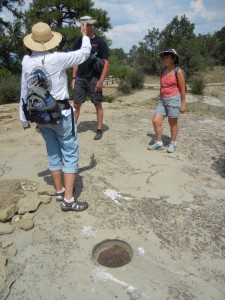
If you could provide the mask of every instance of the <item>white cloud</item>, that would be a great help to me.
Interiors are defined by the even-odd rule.
[[[13,16],[11,12],[4,7],[3,6],[2,13],[0,13],[0,17],[7,21],[11,21],[10,22],[13,20]],[[19,8],[17,9],[22,9],[22,11],[24,11],[28,9],[31,2],[32,4],[33,0],[26,0],[24,6],[21,7],[15,4],[14,7]]]
[[[146,31],[146,24],[144,23],[137,23],[135,24],[128,24],[116,26],[111,30],[106,33],[107,37],[112,40],[112,47],[115,48],[122,48],[126,51],[128,52],[134,44],[137,44],[142,41],[147,32]]]
[[[161,0],[151,1],[147,0],[93,0],[94,4],[94,8],[100,8],[107,11],[113,28],[110,31],[106,32],[106,36],[112,40],[112,48],[123,48],[125,52],[129,51],[133,45],[136,45],[143,40],[148,31],[153,29],[153,27],[157,28],[161,31],[170,23],[175,16],[181,17],[185,14],[191,23],[195,23],[195,34],[202,33],[202,34],[213,33],[225,26],[225,0]],[[33,0],[26,0],[26,9],[31,1]]]
[[[112,47],[117,48],[122,48],[127,52],[131,49],[132,45],[138,45],[138,42],[143,41],[144,36],[154,27],[163,30],[172,20],[176,16],[180,17],[185,14],[191,23],[195,23],[195,33],[213,33],[225,26],[225,0],[187,0],[183,1],[177,0],[158,0],[154,1],[144,0],[113,0],[109,1],[103,0],[95,0],[94,3],[95,3],[94,7],[106,10],[110,19],[113,29],[106,33],[107,37],[112,40]]]
[[[160,13],[165,5],[165,0],[158,0],[155,2],[147,0],[137,1],[138,0],[120,1],[113,1],[113,0],[109,2],[97,0],[95,3],[95,8],[101,8],[107,11],[112,25],[113,29],[107,32],[106,36],[112,40],[112,48],[123,48],[127,53],[133,45],[138,45],[138,41],[139,42],[143,41],[144,37],[148,33],[148,29],[156,28],[163,29],[167,24],[166,19],[163,14]],[[175,11],[175,7],[170,6],[170,11]]]
[[[204,1],[202,0],[194,0],[196,1],[191,1],[190,6],[192,8],[195,15],[199,15],[203,18],[210,20],[219,17],[221,17],[221,11],[210,11],[206,9],[204,5]],[[223,11],[222,14],[224,15]]]
[[[0,17],[5,20],[7,21],[12,19],[12,15],[8,10],[3,7],[1,14],[0,12]]]

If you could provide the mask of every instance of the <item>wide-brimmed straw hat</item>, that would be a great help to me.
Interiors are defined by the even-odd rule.
[[[166,49],[163,51],[159,53],[159,54],[162,59],[164,55],[167,54],[173,54],[175,57],[176,58],[174,62],[175,64],[179,64],[179,56],[176,50],[171,48],[167,48],[169,49]]]
[[[88,16],[83,16],[85,17],[81,17],[76,23],[77,26],[80,27],[82,22],[85,22],[90,25],[94,25],[98,23],[96,19],[95,21],[92,17]]]
[[[62,39],[62,35],[60,33],[52,31],[49,25],[45,23],[41,22],[35,24],[32,28],[32,33],[25,36],[23,40],[25,46],[31,50],[34,51],[46,51],[54,48],[60,43]]]

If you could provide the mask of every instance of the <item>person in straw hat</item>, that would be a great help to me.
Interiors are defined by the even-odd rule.
[[[27,100],[28,92],[31,87],[37,85],[41,82],[44,87],[50,92],[54,99],[62,101],[65,105],[62,111],[62,120],[57,124],[38,124],[40,132],[45,140],[47,152],[49,160],[49,167],[56,191],[56,200],[61,202],[61,209],[64,211],[72,210],[73,211],[84,211],[88,206],[88,202],[79,202],[74,199],[74,185],[76,174],[78,171],[78,162],[79,150],[77,138],[76,125],[73,118],[73,111],[71,114],[71,107],[68,100],[69,96],[66,69],[82,63],[89,57],[91,48],[89,37],[87,35],[87,28],[85,24],[81,26],[82,40],[82,45],[79,51],[63,52],[56,52],[52,51],[62,41],[62,36],[59,32],[52,31],[49,25],[40,21],[32,27],[32,33],[25,36],[23,40],[24,44],[29,51],[30,55],[25,55],[22,62],[22,74],[20,104],[20,118],[24,129],[30,128],[30,123],[26,119],[22,108],[23,102]],[[72,135],[72,125],[74,125],[75,133]],[[64,179],[64,186],[62,183],[62,172]]]
[[[81,26],[84,21],[87,25],[87,33],[90,38],[90,40],[92,47],[90,58],[86,61],[78,66],[75,66],[72,71],[72,87],[74,90],[73,98],[75,110],[75,117],[78,122],[80,110],[82,104],[85,100],[86,95],[89,94],[91,98],[91,101],[94,105],[96,110],[97,120],[97,129],[96,133],[94,137],[95,140],[100,140],[102,136],[103,114],[102,101],[103,99],[102,90],[105,77],[107,76],[110,65],[109,60],[109,51],[107,46],[104,40],[100,37],[95,35],[94,30],[94,26],[98,22],[89,16],[84,16],[79,19],[79,22],[77,22],[77,26]],[[80,49],[81,43],[81,38],[77,38],[75,41],[72,49],[76,50]],[[99,69],[97,68],[95,63],[96,59],[102,61],[103,68]]]

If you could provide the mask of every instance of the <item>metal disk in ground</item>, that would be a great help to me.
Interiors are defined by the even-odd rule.
[[[93,258],[101,265],[106,267],[113,268],[121,267],[127,264],[131,261],[133,254],[132,248],[131,248],[129,244],[123,241],[114,239],[112,240],[107,240],[103,241],[95,246],[93,250]]]

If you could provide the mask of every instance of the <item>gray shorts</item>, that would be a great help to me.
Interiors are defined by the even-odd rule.
[[[81,103],[85,102],[85,99],[87,95],[89,95],[92,103],[101,103],[103,99],[102,91],[100,92],[95,92],[95,90],[96,84],[99,79],[95,77],[85,78],[77,77],[75,82],[75,86],[73,96],[73,102],[76,103]]]
[[[180,114],[181,106],[181,97],[179,93],[178,95],[177,95],[167,98],[160,97],[160,99],[158,103],[156,108],[155,113],[156,114],[167,116],[171,118],[178,118]]]

